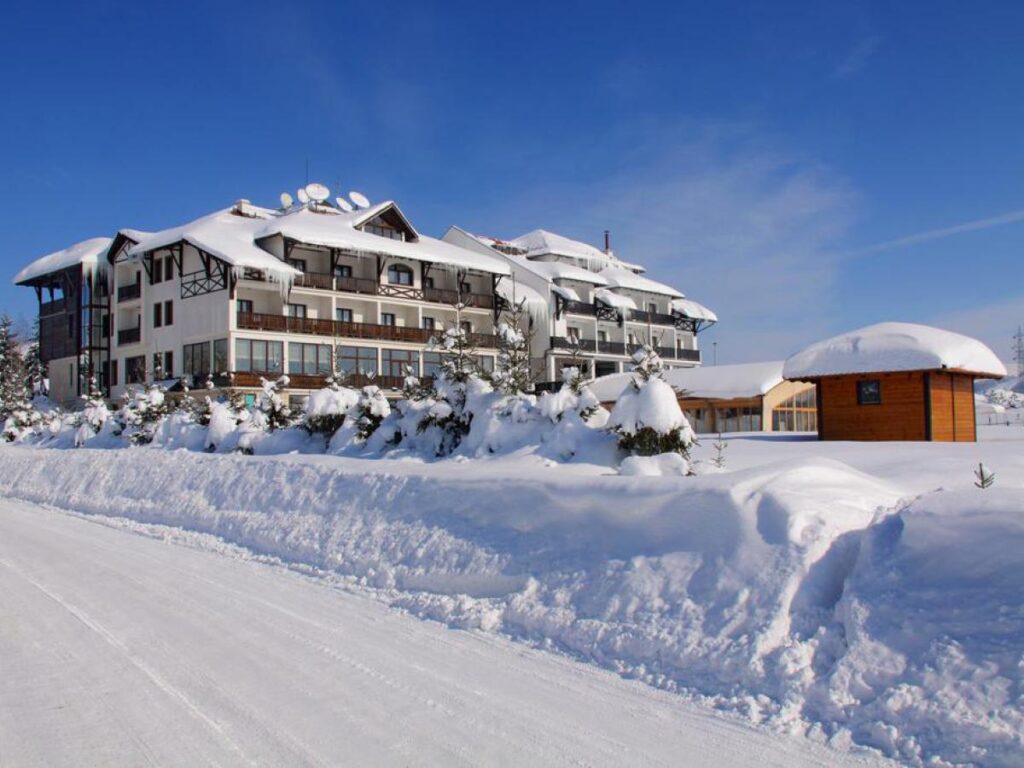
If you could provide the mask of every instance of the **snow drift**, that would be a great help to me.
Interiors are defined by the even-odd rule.
[[[273,457],[217,456],[149,449],[60,451],[5,447],[0,452],[0,493],[31,501],[208,533],[263,555],[340,574],[413,613],[460,627],[494,631],[564,651],[668,689],[678,690],[783,729],[811,732],[836,744],[865,743],[911,763],[968,761],[1008,765],[1022,754],[1020,708],[1022,679],[1020,599],[1024,570],[1019,491],[986,492],[984,508],[975,506],[978,498],[938,493],[902,507],[896,489],[837,461],[793,461],[767,467],[690,478],[594,476],[551,471],[536,457],[524,464],[437,464],[376,460],[371,473],[365,460],[315,456]]]

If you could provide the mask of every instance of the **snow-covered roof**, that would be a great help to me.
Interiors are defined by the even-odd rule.
[[[682,298],[680,299],[674,299],[671,303],[671,307],[672,311],[691,319],[708,321],[713,323],[718,321],[717,315],[713,311],[697,302],[690,299]]]
[[[16,274],[12,283],[19,284],[77,265],[95,266],[105,254],[113,240],[108,237],[96,237],[77,243],[69,247],[40,258],[34,261]]]
[[[599,275],[607,280],[608,284],[614,287],[681,298],[683,294],[669,286],[649,279],[621,267],[610,266],[600,270]]]
[[[509,256],[506,258],[513,259],[524,268],[548,280],[571,280],[601,286],[608,286],[608,281],[596,273],[564,262],[552,261],[531,261],[523,257]]]
[[[553,284],[550,286],[552,292],[566,301],[580,302],[581,298],[575,290],[571,288]]]
[[[663,376],[676,392],[697,398],[720,399],[750,398],[764,395],[783,381],[783,361],[766,362],[691,368],[677,368],[666,370]],[[599,378],[588,385],[601,402],[616,400],[623,390],[630,384],[633,373],[618,373]]]
[[[970,337],[933,327],[911,323],[885,322],[842,334],[816,343],[787,359],[783,375],[788,379],[802,379],[841,374],[946,369],[982,374],[988,377],[999,378],[1006,375],[1005,366],[985,344]]]
[[[543,229],[537,229],[507,242],[525,251],[528,258],[547,254],[563,256],[583,260],[591,269],[598,269],[608,265],[618,265],[643,272],[643,267],[623,262],[616,258],[613,253],[608,253],[586,243],[574,240]]]
[[[351,213],[335,212],[316,212],[305,207],[299,207],[274,217],[263,223],[256,237],[261,239],[277,235],[306,244],[331,248],[338,248],[365,254],[392,256],[425,262],[451,265],[460,268],[502,275],[511,275],[511,270],[503,260],[487,255],[470,251],[443,241],[421,235],[414,241],[394,240],[358,230],[356,226],[372,217],[361,211]],[[382,210],[393,203],[383,203],[375,208]]]
[[[638,309],[635,301],[629,297],[617,294],[606,288],[600,288],[595,291],[595,298],[607,306],[618,309]]]
[[[180,226],[160,231],[143,238],[127,252],[129,256],[135,256],[182,242],[186,242],[239,269],[247,268],[265,271],[273,279],[286,283],[300,272],[255,244],[255,236],[273,213],[265,209],[249,207],[256,215],[238,215],[233,207],[218,211]]]
[[[548,307],[548,299],[531,287],[521,282],[515,282],[510,278],[504,278],[497,283],[497,293],[511,304],[524,303],[524,308],[531,318],[536,318],[538,323],[542,319],[547,317]]]

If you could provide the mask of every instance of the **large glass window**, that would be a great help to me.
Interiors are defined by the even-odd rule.
[[[366,376],[377,375],[377,348],[372,348],[348,346],[339,346],[337,349],[339,370],[345,375],[360,374]]]
[[[401,377],[405,375],[407,369],[411,369],[414,373],[414,375],[418,375],[419,353],[414,351],[399,350],[391,349],[381,349],[382,362],[381,375],[388,376]]]
[[[215,374],[222,374],[228,372],[228,343],[227,339],[218,339],[213,341],[213,365],[212,372]]]
[[[288,373],[293,374],[318,375],[330,375],[332,368],[332,358],[330,345],[322,344],[305,344],[293,342],[289,342],[288,346],[289,358],[289,364]]]
[[[816,388],[810,387],[798,393],[783,401],[772,410],[772,431],[813,431],[817,430]]]
[[[202,380],[211,372],[210,363],[210,345],[207,341],[183,346],[183,370],[184,374],[192,376],[194,383]]]
[[[235,370],[263,373],[283,373],[283,342],[245,339],[236,339],[235,358]]]
[[[426,378],[436,378],[439,374],[441,367],[442,357],[440,353],[436,352],[423,352],[423,376]]]
[[[146,360],[145,356],[128,357],[125,361],[126,384],[138,384],[145,382],[146,372]]]

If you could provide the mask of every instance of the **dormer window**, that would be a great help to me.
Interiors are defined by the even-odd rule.
[[[388,283],[394,285],[400,285],[409,286],[413,285],[413,272],[408,266],[401,264],[394,264],[389,266],[387,271]]]
[[[390,239],[405,241],[405,232],[388,227],[384,227],[373,224],[368,224],[363,227],[363,231],[372,234]]]

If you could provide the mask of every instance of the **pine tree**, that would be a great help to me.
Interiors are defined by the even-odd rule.
[[[291,409],[280,393],[288,387],[290,381],[287,375],[283,375],[274,381],[261,380],[262,389],[256,399],[255,406],[264,415],[268,429],[272,431],[292,425],[293,421]]]
[[[86,443],[88,439],[101,431],[110,419],[111,415],[106,403],[97,385],[96,379],[92,376],[88,383],[88,394],[83,396],[84,405],[74,440],[75,447],[80,447]]]
[[[0,425],[16,410],[22,410],[29,407],[29,398],[26,389],[26,379],[25,368],[17,337],[11,318],[5,314],[0,319]]]
[[[26,381],[31,396],[48,396],[48,371],[46,363],[41,359],[39,336],[39,322],[37,317],[33,325],[32,340],[26,352],[24,361]]]
[[[456,449],[470,429],[472,415],[466,408],[468,383],[480,375],[475,347],[470,336],[461,325],[461,310],[464,305],[457,305],[456,325],[446,330],[440,342],[432,341],[431,348],[439,351],[441,358],[439,374],[434,383],[436,401],[418,425],[420,434],[433,427],[439,428],[441,435],[436,450],[438,456],[448,455]]]
[[[525,310],[526,300],[515,301],[515,291],[513,287],[513,299],[503,311],[503,320],[497,327],[498,351],[496,370],[492,378],[496,387],[504,393],[511,395],[524,393],[532,388],[532,378],[530,366],[530,338],[529,319]]]

